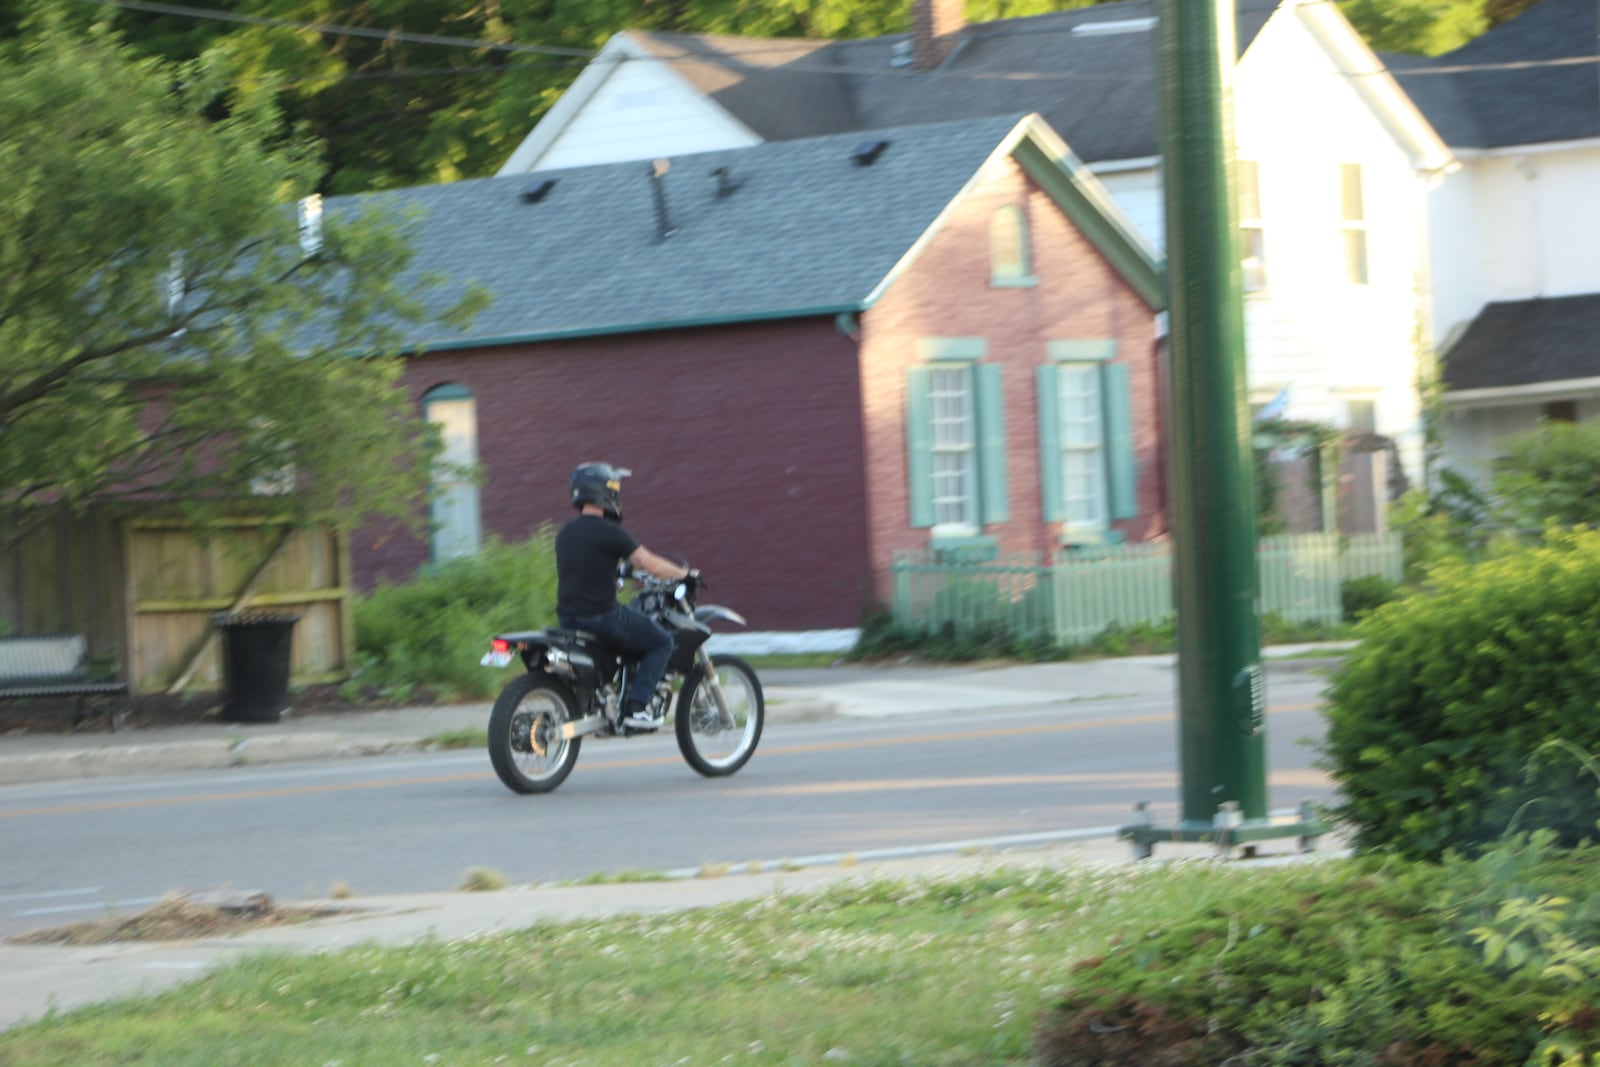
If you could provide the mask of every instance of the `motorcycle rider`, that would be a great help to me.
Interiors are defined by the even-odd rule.
[[[655,730],[661,725],[649,712],[652,696],[668,665],[674,643],[667,631],[640,611],[617,602],[615,577],[619,560],[664,580],[683,580],[693,573],[689,568],[670,561],[643,547],[622,525],[621,480],[632,472],[601,462],[583,462],[569,476],[571,503],[580,513],[565,523],[554,538],[558,579],[557,616],[562,627],[592,632],[620,650],[641,657],[623,702],[622,723],[635,730]]]

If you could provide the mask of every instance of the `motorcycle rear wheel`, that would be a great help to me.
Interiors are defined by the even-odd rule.
[[[574,719],[575,698],[562,682],[543,674],[529,672],[513,679],[501,690],[491,713],[488,729],[488,751],[495,773],[508,788],[520,794],[547,793],[558,787],[573,770],[581,745],[581,737],[567,739],[560,736],[561,727]]]
[[[700,669],[692,671],[680,690],[675,716],[675,727],[678,746],[685,761],[700,774],[709,777],[729,776],[749,762],[759,742],[764,723],[764,698],[761,685],[754,670],[743,659],[730,655],[713,655],[712,660],[734,722],[731,727],[722,721],[721,712],[711,695]]]

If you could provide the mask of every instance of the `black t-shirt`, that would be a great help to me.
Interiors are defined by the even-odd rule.
[[[639,546],[637,541],[619,524],[601,516],[580,514],[567,522],[559,531],[554,542],[558,575],[557,617],[564,619],[598,615],[616,606],[617,561],[628,559]]]

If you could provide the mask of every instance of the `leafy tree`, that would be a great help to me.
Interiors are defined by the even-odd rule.
[[[1534,5],[1539,0],[1336,0],[1340,9],[1373,48],[1382,51],[1427,55],[1436,55],[1460,47],[1490,28],[1508,21]]]
[[[261,98],[214,123],[199,114],[217,96],[218,72],[204,64],[175,65],[136,57],[106,29],[69,27],[58,12],[45,11],[27,40],[0,53],[0,167],[7,176],[0,215],[0,502],[10,517],[0,541],[21,535],[46,508],[132,499],[169,501],[199,520],[267,491],[274,514],[351,522],[382,515],[409,519],[428,484],[432,446],[396,383],[395,324],[420,317],[415,292],[397,283],[409,255],[398,221],[337,215],[328,221],[319,250],[303,251],[296,214],[284,201],[315,185],[314,145],[284,138],[278,115]]]
[[[1482,33],[1489,25],[1484,0],[1338,0],[1339,8],[1373,48],[1382,51],[1434,55],[1456,48]]]
[[[210,21],[177,15],[117,9],[112,17],[131,45],[144,54],[175,60],[223,59],[234,74],[228,88],[238,98],[271,97],[291,124],[301,125],[324,144],[326,175],[319,189],[338,194],[492,174],[612,34],[627,29],[717,33],[753,37],[859,38],[903,31],[909,27],[910,0],[783,0],[755,5],[743,0],[504,0],[467,6],[447,0],[372,0],[358,5],[338,0],[244,0],[230,9],[242,22]],[[1093,0],[969,0],[968,17],[975,21],[1085,6]],[[421,36],[485,42],[479,49],[427,42]],[[294,28],[312,25],[348,27],[378,37]],[[20,0],[0,0],[0,25],[7,7]]]
[[[1491,484],[1501,513],[1513,528],[1526,533],[1540,533],[1547,524],[1566,526],[1586,525],[1600,527],[1600,425],[1592,423],[1543,422],[1538,429],[1509,437],[1502,444],[1505,454],[1497,463]]]

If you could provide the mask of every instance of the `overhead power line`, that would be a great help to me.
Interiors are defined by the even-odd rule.
[[[140,0],[79,0],[87,3],[149,13],[170,15],[201,20],[220,21],[298,30],[338,36],[345,36],[513,53],[561,56],[589,59],[598,54],[595,50],[491,41],[487,40],[325,23],[316,23],[240,14],[224,11]]]
[[[598,50],[527,44],[326,23],[305,22],[143,0],[77,0],[98,6],[196,19],[265,26],[325,34],[468,49],[592,61],[602,56]],[[1350,73],[1350,77],[1396,76],[1410,77],[1488,71],[1503,71],[1600,64],[1600,54],[1549,59],[1490,63],[1388,68]],[[1129,81],[1138,76],[1126,74],[1095,74],[1067,71],[939,71],[939,77],[980,81]],[[742,49],[738,54],[688,53],[617,58],[616,62],[645,61],[706,64],[732,70],[765,68],[744,61],[744,57],[793,53],[792,47]],[[912,77],[927,77],[927,73],[900,67],[813,63],[800,60],[783,63],[783,72]],[[1028,34],[1071,33],[1076,25],[1029,29]],[[1003,30],[993,35],[1013,35],[1021,30]],[[475,68],[461,73],[480,72],[485,68]],[[1322,4],[1334,0],[1313,0]]]

